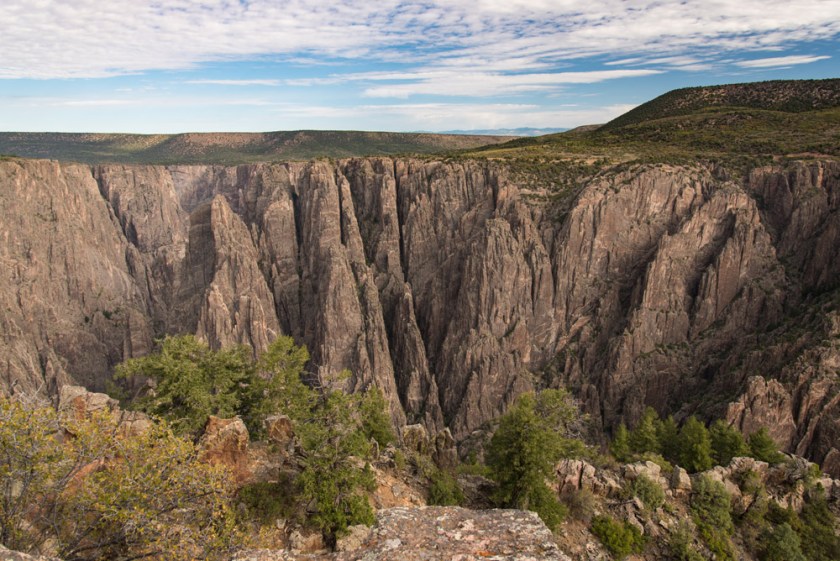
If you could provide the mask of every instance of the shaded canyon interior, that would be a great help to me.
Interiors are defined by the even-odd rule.
[[[119,361],[148,353],[163,334],[194,333],[216,347],[245,342],[258,352],[282,332],[307,345],[312,356],[309,372],[321,382],[359,390],[373,383],[385,392],[395,424],[422,423],[433,432],[446,426],[462,442],[500,415],[516,396],[535,387],[567,386],[598,428],[637,419],[647,404],[664,413],[726,417],[747,433],[765,425],[784,448],[821,462],[828,473],[840,476],[840,452],[834,446],[840,435],[840,291],[840,163],[816,160],[755,168],[744,176],[713,166],[640,165],[609,167],[580,180],[570,194],[540,197],[522,186],[504,165],[487,161],[381,158],[236,166],[98,166],[15,159],[0,162],[0,384],[7,390],[56,392],[60,385],[72,382],[102,391]]]

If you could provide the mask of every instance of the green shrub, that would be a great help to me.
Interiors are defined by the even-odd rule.
[[[730,538],[735,531],[730,512],[731,499],[722,483],[712,480],[706,476],[702,476],[695,481],[690,503],[691,510],[700,535],[710,550],[722,560],[734,560]]]
[[[173,561],[187,558],[220,559],[236,538],[233,513],[229,503],[232,480],[226,469],[202,462],[192,441],[176,436],[162,420],[141,433],[125,434],[108,411],[98,411],[81,420],[60,419],[50,406],[24,402],[0,396],[0,489],[4,490],[0,503],[0,543],[15,550],[37,553],[46,547],[64,559],[79,561],[99,561],[107,559],[141,559],[153,556],[160,561]]]
[[[626,522],[619,522],[607,516],[599,515],[592,518],[591,531],[611,553],[621,559],[628,555],[635,553],[641,553],[645,544],[645,538],[637,528]]]
[[[561,499],[568,509],[569,514],[572,518],[586,523],[590,523],[595,513],[597,504],[597,500],[594,494],[589,489],[585,489],[573,490],[562,495]]]
[[[693,543],[694,539],[694,530],[692,525],[687,521],[680,521],[671,531],[668,538],[668,548],[670,555],[670,559],[677,561],[704,561],[704,557],[699,553]]]
[[[663,505],[665,501],[665,493],[661,486],[649,478],[644,475],[639,475],[631,484],[631,491],[633,495],[641,499],[647,509],[651,510],[655,510]]]
[[[787,522],[775,527],[764,535],[763,539],[764,547],[760,557],[761,561],[808,561],[802,551],[800,538]]]
[[[792,525],[799,534],[801,539],[802,549],[807,558],[812,561],[826,561],[840,559],[840,537],[836,535],[837,519],[829,508],[822,488],[818,487],[817,489],[808,493],[805,503],[799,515],[801,522],[798,526]]]
[[[246,485],[239,490],[238,498],[246,507],[248,517],[258,520],[264,523],[269,523],[282,518],[292,518],[296,512],[298,489],[294,487],[294,482],[288,474],[281,474],[281,478],[276,482],[259,482]]]
[[[456,506],[462,504],[464,500],[464,495],[454,475],[446,470],[435,469],[430,478],[430,484],[428,494],[428,504],[432,505],[447,506]]]

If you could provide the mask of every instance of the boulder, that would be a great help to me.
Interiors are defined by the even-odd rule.
[[[230,469],[236,481],[241,484],[248,480],[251,475],[249,467],[249,433],[243,421],[238,416],[228,419],[210,416],[198,444],[201,457],[210,463],[223,465]]]

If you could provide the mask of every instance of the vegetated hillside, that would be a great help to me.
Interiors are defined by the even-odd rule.
[[[637,107],[609,122],[603,128],[608,130],[652,120],[688,114],[701,110],[724,107],[737,107],[788,112],[799,112],[830,108],[840,106],[840,79],[828,79],[824,80],[783,80],[686,88],[673,90]]]
[[[0,133],[0,153],[32,158],[43,158],[94,164],[107,163],[170,164],[235,164],[262,161],[293,161],[329,157],[333,158],[401,154],[424,154],[450,150],[470,148],[505,141],[513,137],[496,136],[346,131],[282,131],[265,133],[190,133],[170,135],[43,133]]]

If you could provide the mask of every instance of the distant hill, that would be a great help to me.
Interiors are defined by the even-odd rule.
[[[322,157],[334,158],[399,154],[424,154],[472,148],[511,140],[512,136],[501,136],[345,131],[285,131],[262,133],[191,133],[167,135],[109,134],[79,133],[30,133],[0,132],[0,153],[31,158],[41,158],[88,163],[137,163],[150,164],[205,163],[233,164],[260,161],[307,160]]]
[[[506,143],[462,151],[459,155],[521,161],[526,168],[545,169],[547,162],[604,160],[611,163],[638,161],[649,162],[680,162],[713,161],[743,169],[788,157],[840,157],[840,79],[824,80],[778,81],[681,89],[672,91],[638,107],[600,127],[582,127],[561,133],[531,138],[517,138]]]
[[[784,80],[686,88],[673,90],[635,108],[604,125],[603,129],[608,130],[652,120],[689,114],[703,109],[719,107],[739,107],[788,112],[799,112],[823,109],[840,106],[840,79],[827,79],[823,80]]]
[[[443,134],[474,135],[509,136],[522,137],[538,136],[566,131],[566,128],[542,128],[520,127],[518,128],[484,129],[464,130],[459,130],[439,131]]]

